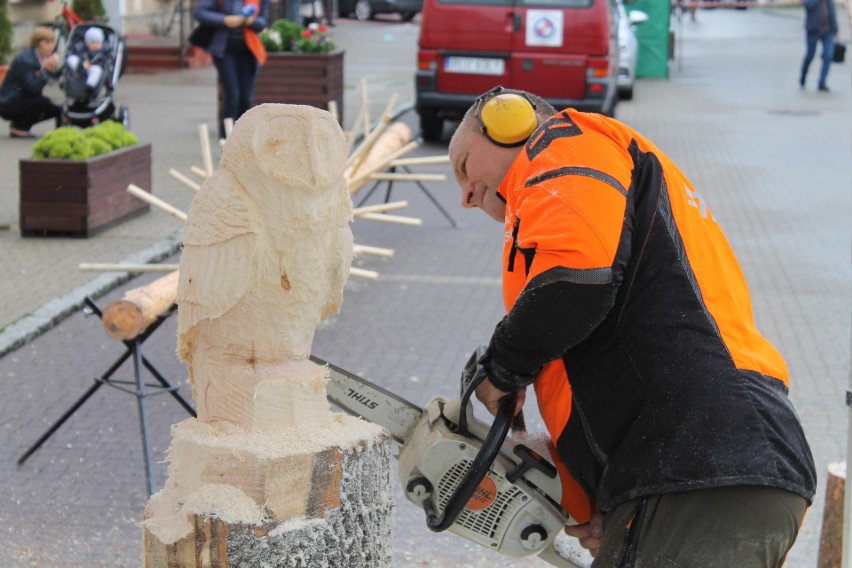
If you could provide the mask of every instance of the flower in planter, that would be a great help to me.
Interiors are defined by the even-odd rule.
[[[112,121],[108,121],[85,129],[70,126],[61,127],[46,134],[33,145],[33,158],[38,159],[45,158],[83,160],[121,148],[139,143],[137,137],[126,130],[122,124]]]
[[[311,23],[306,27],[282,18],[273,23],[268,29],[261,32],[260,39],[268,52],[318,53],[328,53],[336,48],[326,26],[315,23]]]

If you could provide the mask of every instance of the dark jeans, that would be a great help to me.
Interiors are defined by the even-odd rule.
[[[809,67],[816,53],[816,46],[819,41],[822,45],[822,51],[821,55],[822,63],[819,78],[819,86],[825,86],[827,77],[834,53],[834,35],[829,31],[824,33],[807,33],[806,38],[806,51],[802,65],[801,72],[802,83],[806,77]]]
[[[59,119],[61,111],[60,107],[52,102],[46,96],[41,95],[33,97],[20,97],[14,100],[0,105],[0,117],[9,121],[12,128],[24,131],[29,131],[33,125],[45,120],[54,119],[59,127]]]
[[[781,489],[758,486],[737,486],[649,496],[622,503],[604,515],[602,546],[592,568],[780,568],[789,550],[795,541],[808,504],[803,497]]]
[[[241,36],[232,35],[228,39],[226,50],[222,58],[214,58],[214,63],[218,72],[218,79],[222,89],[223,97],[219,127],[219,138],[225,138],[223,119],[230,118],[236,120],[253,105],[254,93],[254,84],[258,68],[258,64],[256,58],[246,46]]]

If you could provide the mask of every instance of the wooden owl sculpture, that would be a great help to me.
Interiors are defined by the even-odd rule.
[[[257,383],[286,372],[289,363],[306,360],[319,321],[338,311],[352,258],[353,242],[351,230],[352,204],[343,175],[348,150],[342,130],[328,112],[308,106],[268,104],[252,108],[239,119],[224,147],[218,170],[205,182],[190,206],[185,232],[177,296],[179,308],[178,355],[187,363],[200,420],[220,419],[207,406],[211,388],[227,399],[233,391],[253,392],[245,383]]]

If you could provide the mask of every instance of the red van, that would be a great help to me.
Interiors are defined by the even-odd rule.
[[[476,97],[497,85],[530,91],[546,99],[558,109],[572,107],[578,110],[597,112],[612,116],[617,102],[618,43],[614,15],[614,0],[424,0],[418,50],[418,65],[415,80],[416,102],[423,138],[429,142],[441,139],[444,119],[458,120]]]

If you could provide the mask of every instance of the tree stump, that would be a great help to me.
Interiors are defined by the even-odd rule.
[[[844,513],[844,495],[846,472],[846,462],[840,462],[829,464],[828,469],[822,528],[817,568],[840,568],[842,561],[843,529]]]
[[[349,567],[382,568],[391,566],[393,501],[390,479],[391,438],[379,427],[346,415],[330,413],[326,395],[327,369],[307,360],[317,323],[339,309],[352,257],[352,205],[344,175],[347,147],[341,128],[328,112],[305,106],[269,104],[251,108],[236,124],[225,145],[220,166],[195,195],[188,214],[178,280],[178,353],[187,366],[198,416],[173,426],[166,487],[150,499],[145,510],[143,560],[147,568],[258,566],[279,567]]]

